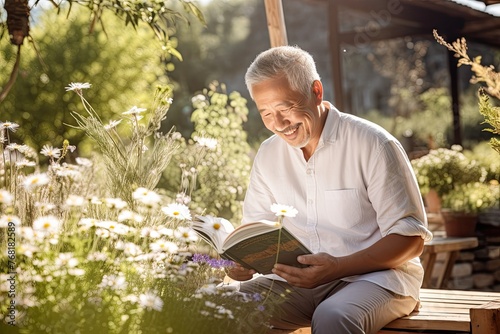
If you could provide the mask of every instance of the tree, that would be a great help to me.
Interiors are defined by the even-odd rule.
[[[169,39],[171,26],[181,19],[189,22],[185,14],[193,14],[199,21],[204,22],[203,15],[195,4],[187,0],[180,0],[175,4],[167,5],[167,1],[158,1],[148,2],[137,0],[118,0],[104,1],[82,0],[69,0],[58,3],[51,1],[58,13],[65,13],[69,15],[74,5],[80,5],[90,11],[90,19],[89,32],[93,31],[98,23],[104,28],[104,14],[109,12],[124,20],[125,24],[138,28],[140,22],[145,23],[163,44],[162,48],[166,53],[181,58],[175,47]],[[0,22],[0,38],[4,35],[6,29],[10,37],[11,44],[17,46],[17,56],[9,79],[0,92],[0,103],[4,100],[16,80],[18,72],[22,46],[25,38],[31,39],[29,20],[32,10],[38,6],[41,0],[36,0],[31,8],[28,4],[28,0],[5,0],[6,22]],[[182,4],[183,12],[177,9],[176,4]],[[0,10],[0,18],[4,16]]]
[[[37,28],[33,33],[33,39],[37,41],[38,48],[45,51],[42,57],[37,55],[34,49],[26,49],[21,64],[18,81],[2,104],[2,118],[18,123],[20,127],[16,134],[19,139],[35,148],[50,142],[58,146],[66,139],[75,144],[82,138],[83,133],[63,124],[76,124],[70,115],[71,111],[83,111],[74,94],[65,92],[65,87],[72,82],[90,82],[94,88],[88,92],[88,98],[93,101],[93,106],[104,120],[109,120],[112,116],[126,111],[135,105],[147,108],[151,94],[157,84],[169,84],[164,67],[157,52],[158,42],[152,38],[145,27],[138,27],[137,31],[122,29],[122,22],[108,13],[100,18],[106,20],[107,30],[98,29],[92,34],[88,34],[88,23],[81,9],[72,11],[67,18],[50,11],[41,13]],[[12,47],[2,44],[0,55],[0,68],[7,68],[13,55]]]

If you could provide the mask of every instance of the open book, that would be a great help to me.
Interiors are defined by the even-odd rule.
[[[245,224],[240,226],[235,229],[231,223],[225,219],[211,216],[197,216],[198,220],[193,221],[192,227],[199,235],[203,239],[215,249],[219,253],[221,257],[238,263],[261,274],[270,274],[275,262],[298,267],[306,267],[306,265],[300,264],[297,260],[297,256],[312,253],[284,227],[270,221],[261,221]],[[279,250],[278,258],[276,257],[278,250]]]

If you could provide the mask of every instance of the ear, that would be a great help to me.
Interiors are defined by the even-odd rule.
[[[317,80],[315,80],[312,85],[312,91],[314,100],[315,99],[317,104],[318,104],[322,103],[323,97],[323,87],[321,81]]]

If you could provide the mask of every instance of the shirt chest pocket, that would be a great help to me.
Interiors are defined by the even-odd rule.
[[[341,190],[333,190],[325,191],[325,207],[328,214],[329,220],[332,224],[340,228],[349,228],[361,222],[362,216],[361,205],[357,189],[343,189]]]

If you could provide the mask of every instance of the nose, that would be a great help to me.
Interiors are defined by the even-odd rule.
[[[291,123],[286,116],[285,113],[280,112],[276,112],[274,115],[274,127],[276,131],[283,131],[286,127],[290,125]]]

